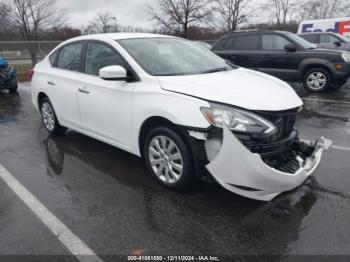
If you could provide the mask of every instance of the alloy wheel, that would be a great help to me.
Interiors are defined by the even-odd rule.
[[[310,89],[314,90],[318,90],[322,89],[326,86],[327,82],[327,78],[325,74],[321,72],[312,72],[307,78],[307,85],[308,85]]]
[[[173,140],[166,136],[160,135],[161,136],[154,137],[149,144],[149,149],[148,147],[149,155],[149,160],[153,171],[160,180],[168,184],[173,184],[179,181],[183,173],[184,169],[184,163],[182,155],[179,149]]]
[[[54,129],[55,125],[55,118],[53,110],[50,104],[46,102],[45,101],[42,105],[41,109],[43,121],[46,128],[50,131],[51,131]]]

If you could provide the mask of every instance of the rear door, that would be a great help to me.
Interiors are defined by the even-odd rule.
[[[81,71],[81,57],[84,43],[80,42],[64,45],[57,54],[58,55],[57,60],[54,65],[50,70],[50,74],[47,79],[47,90],[49,98],[52,103],[61,124],[71,127],[80,126],[80,117],[77,104],[77,94],[78,88],[82,74]]]
[[[299,79],[298,66],[300,61],[298,52],[289,52],[284,49],[287,44],[293,44],[289,39],[282,35],[278,34],[262,34],[262,48],[260,62],[259,67],[259,71],[263,72],[287,81],[296,81]]]
[[[259,61],[259,34],[244,34],[240,35],[238,34],[227,38],[222,45],[222,50],[214,52],[223,58],[239,66],[248,68],[253,69],[258,69]]]

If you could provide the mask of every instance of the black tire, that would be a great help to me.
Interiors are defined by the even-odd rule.
[[[66,132],[66,128],[60,125],[53,107],[50,101],[47,97],[45,97],[41,100],[40,107],[40,111],[43,123],[44,126],[49,133],[53,135],[62,135]],[[51,112],[52,114],[49,120],[47,113]],[[50,112],[47,111],[50,110]],[[50,124],[47,123],[50,122]]]
[[[187,188],[191,186],[194,177],[193,166],[191,155],[190,151],[183,140],[174,130],[167,127],[156,127],[148,133],[144,142],[144,158],[149,171],[152,175],[159,183],[168,188],[176,190],[182,190]],[[154,160],[158,161],[158,159],[154,159],[154,155],[150,152],[150,147],[155,140],[161,137],[165,137],[169,139],[167,142],[168,148],[170,148],[170,140],[177,146],[168,154],[168,156],[172,154],[175,155],[177,152],[181,154],[181,160],[176,160],[172,161],[164,159],[166,156],[159,156],[159,160],[163,161],[164,169],[159,176],[154,169],[158,167],[152,167],[151,161]],[[180,171],[172,166],[175,165],[182,166],[182,172],[179,178],[175,177],[174,173],[179,175]],[[165,182],[167,170],[165,169],[169,170],[168,174],[169,178]],[[177,181],[170,181],[170,178],[172,178]],[[159,163],[159,170],[161,166],[161,163]]]
[[[332,79],[331,75],[329,71],[323,68],[311,68],[313,69],[307,71],[304,75],[303,80],[303,84],[304,88],[310,92],[322,92],[328,89],[331,85]],[[317,75],[318,74],[323,77],[317,82],[315,86],[313,86],[311,82],[310,84],[311,77]],[[320,83],[321,79],[325,81],[325,82]],[[319,83],[319,86],[317,86],[317,83]]]
[[[13,94],[16,93],[17,93],[18,85],[18,83],[16,78],[12,78],[9,83],[9,93]]]

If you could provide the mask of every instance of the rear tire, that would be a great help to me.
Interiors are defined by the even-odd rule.
[[[59,124],[56,114],[52,105],[50,101],[47,97],[44,97],[41,102],[40,105],[40,110],[43,123],[46,129],[50,134],[55,135],[61,135],[65,133],[67,129]]]
[[[12,78],[10,81],[9,86],[9,93],[12,94],[17,93],[18,85],[17,79],[16,78]]]
[[[303,78],[303,82],[304,88],[310,92],[320,92],[324,91],[330,87],[332,79],[331,75],[328,70],[321,68],[313,68],[305,73]]]
[[[192,158],[189,150],[182,138],[173,130],[167,127],[156,127],[149,132],[144,142],[144,157],[148,168],[153,177],[161,184],[166,187],[171,189],[180,190],[187,188],[190,186],[194,176]]]

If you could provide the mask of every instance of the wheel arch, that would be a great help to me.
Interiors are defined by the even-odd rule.
[[[40,108],[40,106],[44,98],[48,98],[49,99],[47,95],[43,92],[39,92],[37,96],[37,103],[39,110]]]
[[[306,72],[314,68],[321,68],[326,70],[329,72],[332,79],[333,81],[333,76],[335,73],[335,71],[332,65],[329,61],[322,59],[315,58],[311,59],[307,59],[302,62],[299,68],[300,76],[300,80],[302,81]]]
[[[168,119],[164,117],[158,116],[152,116],[145,120],[142,124],[139,132],[138,141],[139,148],[141,156],[144,157],[144,142],[148,133],[154,128],[161,126],[167,127],[171,129],[177,133],[184,141],[189,150],[191,151],[190,145],[188,139],[188,137],[185,131],[185,129],[174,123]]]

